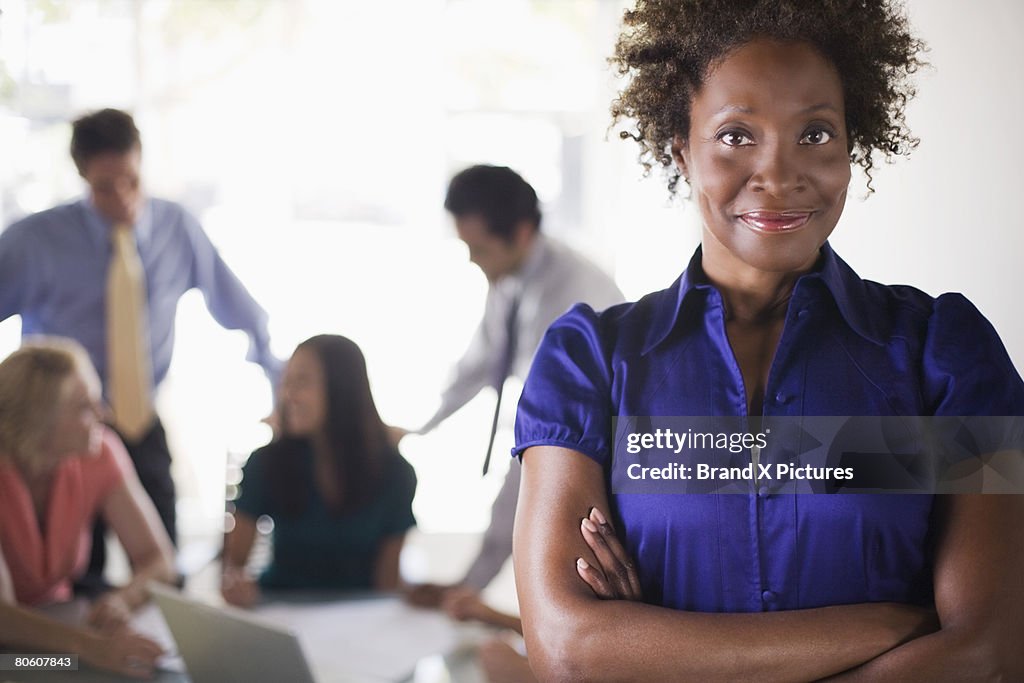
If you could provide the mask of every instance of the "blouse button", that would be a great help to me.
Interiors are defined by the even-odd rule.
[[[762,592],[762,600],[767,603],[771,603],[775,601],[777,595],[772,591],[766,590]]]
[[[762,498],[766,498],[769,494],[769,490],[767,485],[760,485],[757,490],[757,495]]]
[[[787,404],[791,398],[789,396],[782,392],[780,392],[775,395],[775,401],[779,404]]]

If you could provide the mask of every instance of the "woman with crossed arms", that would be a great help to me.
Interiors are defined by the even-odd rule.
[[[902,116],[923,45],[909,33],[905,17],[889,2],[641,0],[627,18],[613,61],[632,80],[613,105],[614,117],[634,119],[644,164],[670,168],[670,189],[682,178],[703,221],[701,245],[673,287],[601,313],[579,305],[552,326],[538,352],[520,403],[515,434],[524,469],[513,556],[530,664],[540,680],[928,680],[1024,680],[1024,551],[1022,495],[615,495],[609,489],[613,416],[1019,416],[1024,414],[1024,387],[992,325],[963,297],[864,281],[826,243],[842,214],[853,164],[870,173],[872,158],[906,152],[914,145]]]

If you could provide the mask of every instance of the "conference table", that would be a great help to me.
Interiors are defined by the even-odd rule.
[[[256,617],[290,629],[297,635],[315,678],[320,683],[485,683],[485,678],[476,661],[476,648],[481,641],[493,635],[494,630],[478,625],[455,622],[440,612],[409,607],[396,595],[349,595],[308,593],[270,594],[251,611]],[[168,652],[153,680],[158,683],[191,683],[186,668],[177,655],[173,637],[157,607],[152,603],[139,611],[133,623],[135,629],[162,644]],[[94,670],[81,663],[79,670],[71,672],[0,671],[0,683],[108,683],[135,680]],[[87,604],[77,601],[47,608],[50,615],[69,623],[79,622],[84,616]]]

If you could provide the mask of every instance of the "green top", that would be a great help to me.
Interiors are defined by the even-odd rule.
[[[298,516],[285,515],[271,493],[268,480],[270,459],[276,444],[271,444],[255,451],[245,465],[240,497],[235,502],[236,510],[254,518],[265,514],[273,519],[273,559],[260,578],[260,586],[271,589],[323,589],[356,590],[373,589],[374,566],[381,543],[388,538],[401,535],[416,524],[411,507],[417,482],[413,468],[396,450],[385,453],[387,466],[377,495],[359,509],[338,514],[330,510],[314,482],[312,448],[308,442],[301,442],[287,457],[299,468],[307,499],[305,510]]]

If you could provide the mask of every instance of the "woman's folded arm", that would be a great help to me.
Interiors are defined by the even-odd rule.
[[[934,581],[936,606],[941,628],[936,632],[898,647],[863,665],[838,676],[836,680],[851,681],[899,680],[904,681],[961,681],[970,680],[1015,681],[1024,680],[1024,522],[1024,495],[950,495],[938,497],[940,533],[936,554]]]
[[[593,507],[609,510],[602,467],[579,452],[543,445],[526,450],[523,457],[523,478],[515,528],[515,571],[530,664],[541,681],[714,680],[749,679],[787,681],[810,681],[849,670],[934,629],[934,615],[917,607],[887,603],[848,605],[795,611],[745,614],[714,614],[679,611],[626,600],[601,600],[576,572],[577,558],[599,565],[580,532],[580,523]]]

